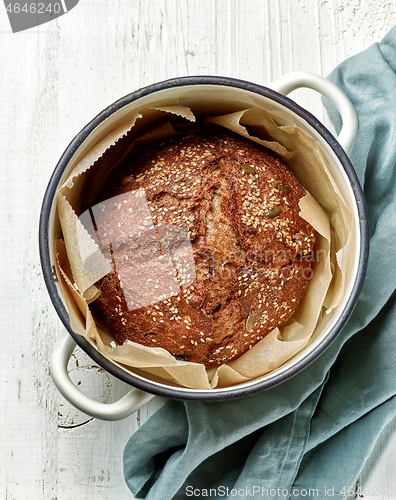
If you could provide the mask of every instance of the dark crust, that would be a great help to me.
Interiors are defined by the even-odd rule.
[[[201,134],[179,137],[154,146],[109,182],[98,198],[95,224],[100,225],[102,236],[100,240],[96,231],[90,231],[106,256],[112,259],[114,271],[96,283],[102,294],[91,305],[93,312],[101,317],[121,344],[129,340],[151,347],[163,347],[178,359],[214,366],[238,358],[277,326],[281,326],[292,316],[302,299],[312,271],[315,237],[313,228],[299,216],[298,202],[307,192],[279,159],[252,141],[228,133],[219,135]],[[163,242],[168,228],[183,228],[188,231],[195,264],[195,280],[183,289],[183,277],[176,276],[181,288],[172,296],[163,296],[153,304],[140,307],[138,290],[146,294],[166,281],[166,270],[160,259],[143,260],[130,233],[138,233],[138,227],[132,227],[126,206],[137,214],[137,201],[143,192],[147,201],[146,208],[152,218],[145,227],[140,226],[140,243],[147,249],[154,249],[152,239]],[[169,239],[172,256],[188,269],[188,256],[180,243],[184,235]],[[131,263],[145,267],[142,276],[131,270]],[[111,199],[122,194],[125,206]],[[156,255],[166,256],[161,247]],[[133,281],[133,293],[128,281]],[[143,210],[140,221],[147,215]]]

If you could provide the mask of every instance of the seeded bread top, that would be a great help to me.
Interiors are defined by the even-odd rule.
[[[151,347],[162,347],[179,359],[212,366],[222,364],[240,356],[277,326],[281,326],[292,316],[304,295],[311,274],[315,237],[313,228],[299,216],[298,202],[307,193],[294,176],[279,159],[251,141],[229,133],[220,135],[200,134],[179,137],[154,146],[124,167],[122,171],[107,183],[90,213],[93,223],[90,231],[105,255],[112,260],[114,271],[97,282],[102,295],[90,305],[92,310],[110,329],[119,343],[129,340]]]

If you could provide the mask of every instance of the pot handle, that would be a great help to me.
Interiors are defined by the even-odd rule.
[[[74,385],[69,376],[67,370],[68,362],[76,344],[68,332],[66,332],[57,342],[53,351],[50,366],[50,373],[57,388],[64,398],[78,409],[92,417],[104,420],[114,421],[123,419],[130,415],[138,410],[154,397],[153,395],[134,388],[117,402],[108,404],[95,401],[84,394]]]
[[[278,79],[270,85],[270,88],[282,94],[286,95],[295,90],[302,87],[312,89],[320,93],[332,102],[340,114],[342,119],[342,128],[338,137],[338,141],[348,155],[351,151],[355,142],[358,132],[359,126],[356,112],[351,102],[345,94],[334,84],[328,80],[318,75],[306,72],[292,72]]]

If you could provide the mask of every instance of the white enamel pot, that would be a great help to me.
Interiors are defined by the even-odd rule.
[[[331,82],[313,74],[299,72],[287,75],[272,84],[271,88],[231,78],[204,76],[186,77],[169,80],[143,88],[122,98],[107,108],[91,121],[71,142],[60,159],[49,182],[42,205],[39,240],[42,269],[48,291],[57,312],[67,331],[59,340],[53,352],[50,369],[56,387],[67,400],[83,412],[94,417],[107,420],[122,419],[136,411],[155,395],[176,399],[204,401],[221,401],[243,397],[268,389],[287,380],[308,366],[324,352],[337,336],[353,311],[363,283],[368,259],[368,227],[365,200],[355,172],[348,158],[358,133],[358,120],[352,105],[345,95]],[[225,108],[230,111],[256,106],[272,111],[277,110],[287,114],[307,134],[318,142],[327,158],[330,170],[353,216],[354,222],[351,235],[354,248],[353,264],[347,269],[348,286],[342,304],[328,316],[324,322],[319,322],[312,341],[303,351],[276,370],[256,379],[230,387],[207,390],[198,390],[173,386],[153,381],[129,371],[106,358],[91,344],[71,329],[68,314],[59,288],[54,276],[54,240],[59,231],[56,220],[55,194],[76,163],[96,144],[120,124],[127,115],[143,107],[156,107],[178,103],[193,108],[198,105],[207,113],[223,112]],[[77,343],[98,365],[116,377],[132,386],[131,391],[117,402],[110,404],[100,403],[89,398],[73,384],[68,375],[67,363]],[[312,114],[284,95],[300,87],[308,87],[327,97],[337,108],[342,118],[342,129],[337,139]]]

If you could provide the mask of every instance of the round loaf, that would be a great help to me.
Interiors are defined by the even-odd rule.
[[[130,161],[105,185],[90,213],[93,223],[92,235],[102,251],[112,262],[113,270],[96,284],[102,293],[90,306],[96,317],[105,323],[120,344],[128,340],[150,347],[162,347],[178,359],[213,366],[225,363],[239,357],[275,328],[285,324],[296,310],[303,297],[312,272],[315,231],[299,214],[299,200],[308,193],[279,159],[256,143],[231,133],[199,133],[175,138],[153,146],[134,160]]]

